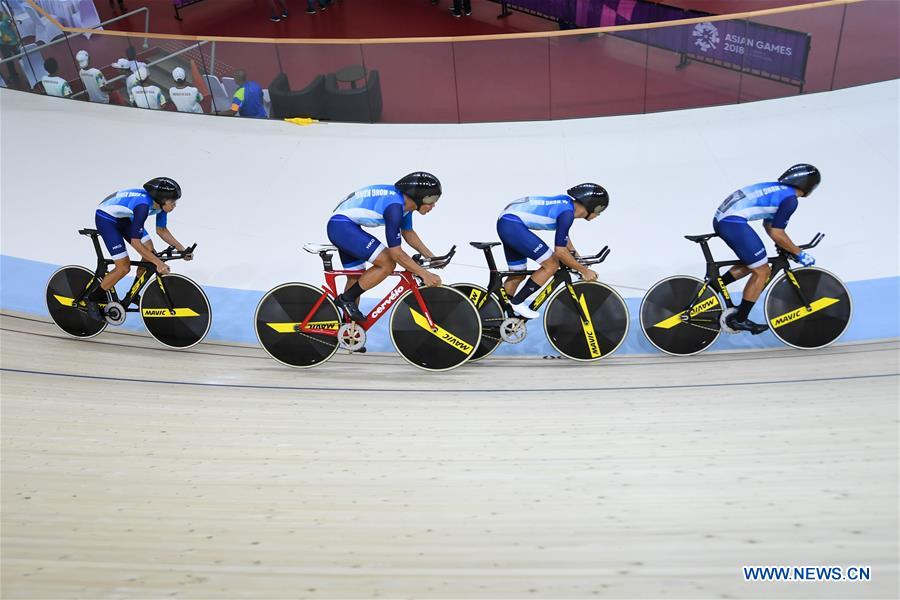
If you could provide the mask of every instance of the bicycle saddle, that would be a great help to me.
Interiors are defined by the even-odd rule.
[[[304,244],[303,249],[309,253],[318,254],[325,252],[333,252],[337,251],[337,247],[333,245],[306,243],[308,244]]]
[[[689,235],[683,236],[688,240],[700,243],[704,242],[713,237],[717,237],[719,235],[715,233],[708,233],[710,234],[696,235]]]
[[[482,250],[490,248],[501,244],[501,242],[470,242],[470,245],[478,249],[482,249]]]
[[[98,231],[95,229],[90,229],[86,228],[78,231],[79,234],[87,236],[95,236],[99,235]]]

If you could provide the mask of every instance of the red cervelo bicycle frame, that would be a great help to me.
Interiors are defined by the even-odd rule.
[[[392,272],[389,276],[396,276],[401,279],[397,284],[368,314],[365,321],[358,324],[365,330],[369,330],[407,290],[411,290],[430,328],[435,329],[435,325],[428,309],[421,294],[413,273],[404,270]],[[322,294],[301,323],[299,328],[300,332],[334,336],[338,334],[337,328],[333,329],[312,328],[308,325],[326,297],[336,298],[338,294],[337,289],[337,278],[341,276],[359,276],[365,271],[357,270],[330,270],[324,272],[326,283],[322,287]],[[344,314],[344,323],[349,323],[349,318]]]

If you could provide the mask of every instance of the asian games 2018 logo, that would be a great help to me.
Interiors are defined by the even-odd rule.
[[[705,22],[695,25],[692,35],[695,39],[694,44],[700,48],[704,52],[711,50],[715,50],[720,40],[718,29],[711,23]]]

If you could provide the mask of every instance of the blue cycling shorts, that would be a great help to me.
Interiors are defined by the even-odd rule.
[[[502,243],[509,270],[514,271],[525,270],[528,257],[540,264],[552,256],[553,250],[527,227],[517,216],[505,215],[497,221],[497,231]]]
[[[327,235],[332,244],[338,247],[341,264],[345,270],[363,269],[366,262],[372,263],[375,258],[386,248],[375,237],[363,230],[361,226],[342,215],[336,215],[329,220],[327,226]]]
[[[132,221],[126,217],[118,218],[114,217],[103,211],[97,210],[95,216],[95,224],[112,259],[117,260],[124,258],[128,258],[127,246],[125,238],[129,233],[132,227]],[[152,239],[142,227],[139,232],[142,244]]]
[[[713,220],[713,227],[716,232],[736,254],[743,264],[750,268],[755,268],[768,262],[765,248],[761,239],[745,219],[731,220],[727,217],[721,221]]]

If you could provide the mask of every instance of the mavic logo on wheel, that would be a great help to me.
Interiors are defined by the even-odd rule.
[[[716,307],[720,305],[717,296],[712,296],[709,298],[694,306],[690,313],[691,317]],[[669,329],[683,322],[681,317],[686,313],[683,311],[655,324],[653,327],[665,329]]]
[[[415,324],[444,342],[467,355],[471,354],[474,350],[475,346],[464,341],[436,324],[433,329],[429,325],[428,320],[420,313],[410,307],[410,312]]]
[[[338,321],[323,321],[319,322],[309,322],[302,331],[313,330],[326,330],[337,331],[340,325]],[[293,333],[301,330],[302,322],[296,323],[265,323],[271,328],[278,333]]]
[[[772,328],[777,328],[808,316],[831,306],[839,302],[837,298],[823,297],[811,303],[809,310],[804,306],[797,309],[776,317],[770,320]]]
[[[600,348],[587,306],[584,294],[579,297],[579,304],[582,311],[581,322],[586,341],[591,358],[599,358],[601,354]]]
[[[479,289],[472,289],[469,296],[470,301],[475,305],[480,308],[479,303],[480,298],[481,300],[482,293]]]
[[[141,310],[142,317],[149,318],[167,318],[190,317],[200,317],[199,313],[189,308],[176,308],[172,309],[162,308],[145,308]]]

